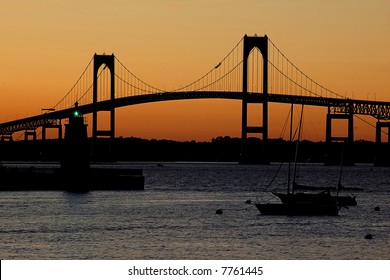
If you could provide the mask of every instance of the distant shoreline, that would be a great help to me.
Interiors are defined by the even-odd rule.
[[[90,160],[95,161],[185,161],[226,162],[240,162],[241,139],[227,136],[219,136],[208,142],[184,141],[145,139],[132,137],[126,138],[116,138],[110,145],[110,138],[98,139],[95,151],[100,157]],[[60,161],[62,156],[62,141],[57,139],[48,140],[0,142],[0,161]],[[299,162],[314,163],[324,163],[339,164],[342,151],[346,145],[341,143],[312,142],[304,139],[300,144],[300,155]],[[381,157],[385,160],[390,161],[390,144],[382,143],[380,147],[371,141],[359,140],[348,147],[347,152],[344,156],[345,162],[362,163],[374,163]],[[261,157],[265,151],[269,162],[278,162],[287,161],[291,155],[291,142],[281,139],[269,139],[264,147],[262,140],[255,138],[248,138],[252,158],[256,159]]]

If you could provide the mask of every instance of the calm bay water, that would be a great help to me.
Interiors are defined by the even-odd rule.
[[[286,166],[282,168],[273,185],[266,188],[278,168],[278,164],[266,165],[242,165],[227,163],[162,163],[130,163],[122,162],[105,166],[109,168],[123,167],[142,168],[145,176],[145,191],[94,191],[80,194],[57,191],[49,192],[0,192],[0,259],[275,259],[390,259],[390,168],[367,165],[344,167],[342,181],[345,187],[363,187],[365,192],[356,192],[358,205],[347,209],[341,209],[338,217],[283,217],[262,216],[254,206],[244,202],[249,199],[253,202],[272,199],[269,191],[284,190],[286,183]],[[339,168],[320,165],[305,165],[299,167],[299,182],[327,186],[336,186],[338,178]],[[368,240],[363,237],[371,233],[374,239]],[[223,209],[223,215],[216,214],[217,209]],[[381,211],[373,211],[376,206],[380,207]]]

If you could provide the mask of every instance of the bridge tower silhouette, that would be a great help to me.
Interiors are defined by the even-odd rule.
[[[111,156],[112,152],[112,143],[115,137],[115,107],[111,105],[111,108],[105,110],[110,112],[110,121],[109,130],[98,130],[98,111],[102,111],[102,109],[98,109],[98,78],[98,71],[101,66],[104,65],[110,70],[110,100],[114,102],[115,96],[115,58],[114,54],[108,55],[102,55],[94,54],[93,77],[93,100],[92,123],[92,158],[97,156],[96,146],[97,144],[97,140],[99,136],[105,137],[109,137],[110,140],[108,156]]]
[[[242,87],[243,96],[242,101],[242,117],[241,150],[241,157],[240,159],[241,163],[248,163],[255,162],[268,163],[269,161],[266,151],[266,146],[268,138],[268,60],[268,36],[260,37],[255,36],[251,37],[245,35],[243,39],[243,64]],[[248,92],[248,61],[250,53],[256,48],[261,53],[263,60],[262,84],[263,86],[262,93],[265,97],[261,101],[253,99]],[[252,103],[262,103],[262,124],[255,126],[248,126],[248,104]],[[262,134],[262,147],[259,155],[253,155],[253,151],[250,150],[250,146],[248,142],[248,133],[257,134]]]
[[[389,166],[390,164],[390,122],[381,122],[379,119],[376,124],[376,131],[375,138],[376,148],[375,155],[376,155],[374,164],[380,166]],[[382,128],[387,129],[387,140],[386,138],[384,142],[382,142]]]
[[[334,165],[340,163],[340,154],[343,155],[342,161],[344,165],[355,165],[354,154],[354,118],[353,109],[351,108],[351,104],[347,104],[345,108],[345,112],[341,113],[332,112],[329,105],[328,110],[326,117],[326,145],[327,143],[326,151],[327,151],[326,155],[325,164],[328,165]],[[347,123],[347,136],[333,136],[332,130],[332,126],[333,120],[346,121]]]

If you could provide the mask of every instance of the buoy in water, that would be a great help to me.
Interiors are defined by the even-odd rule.
[[[380,207],[378,206],[377,205],[374,209],[374,211],[380,211]]]
[[[245,204],[252,204],[251,200],[249,199],[247,200],[246,200]]]
[[[371,234],[367,234],[365,237],[365,239],[372,239],[373,238]]]
[[[216,214],[222,214],[223,213],[222,209],[217,209],[216,212]]]

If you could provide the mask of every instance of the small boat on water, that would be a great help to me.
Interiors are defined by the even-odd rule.
[[[364,190],[364,188],[356,187],[345,187],[340,184],[336,187],[324,187],[312,186],[306,185],[296,184],[294,188],[297,190],[308,191],[338,191],[336,190],[343,191],[352,191],[363,192]]]
[[[341,207],[337,200],[328,192],[310,193],[294,193],[290,192],[284,193],[272,193],[280,199],[281,203],[255,203],[255,205],[262,215],[295,215],[316,216],[333,216],[338,215],[340,207]]]
[[[298,188],[300,190],[306,189],[301,185],[299,185],[295,182],[293,182],[293,186],[294,192],[292,193],[286,193],[274,192],[273,194],[280,198],[283,203],[294,202],[308,202],[312,201],[318,203],[322,201],[326,203],[329,198],[333,200],[340,206],[346,207],[349,206],[357,206],[356,196],[348,195],[341,195],[338,193],[332,195],[329,188],[309,188],[313,191],[309,192],[305,192],[303,191],[297,192]],[[318,192],[314,192],[315,189]],[[325,193],[327,195],[321,195]]]
[[[258,202],[254,204],[262,215],[296,215],[300,216],[304,215],[309,216],[337,216],[341,207],[337,196],[332,196],[329,191],[324,191],[312,193],[295,192],[295,188],[297,185],[295,181],[297,169],[297,160],[298,146],[302,124],[303,108],[302,104],[302,108],[298,130],[298,138],[295,151],[295,162],[292,183],[290,177],[290,164],[289,162],[288,174],[287,193],[273,192],[272,194],[279,198],[281,202],[279,203],[262,203]],[[290,123],[290,142],[292,138],[292,127]],[[293,106],[292,104],[291,113],[291,122],[292,124]]]
[[[337,216],[339,212],[339,208],[336,203],[326,204],[319,204],[311,202],[295,202],[293,203],[256,203],[255,205],[262,215],[273,215],[296,216]]]
[[[326,192],[331,193],[331,191],[336,192],[336,193],[332,195],[332,199],[340,206],[344,207],[353,206],[357,206],[356,195],[341,194],[342,191],[363,191],[363,188],[344,187],[341,182],[343,162],[343,154],[342,152],[339,173],[337,186],[333,188],[329,187],[320,187],[297,184],[294,179],[292,189],[293,187],[293,192],[298,190],[302,191],[306,191],[311,190],[309,191]],[[296,201],[300,201],[304,202],[313,199],[317,199],[316,195],[312,193],[301,192],[297,193],[295,197],[287,196],[281,193],[276,194],[284,203],[287,200],[295,199]]]

